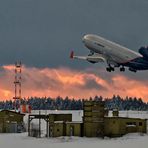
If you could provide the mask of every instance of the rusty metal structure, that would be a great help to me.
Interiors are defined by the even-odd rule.
[[[15,100],[15,111],[18,109],[21,103],[21,95],[22,91],[21,88],[22,84],[21,83],[22,79],[21,75],[22,71],[22,63],[20,62],[16,62],[15,65],[15,73],[14,88],[14,95],[16,95],[12,98]],[[18,104],[17,106],[17,99],[19,103]]]

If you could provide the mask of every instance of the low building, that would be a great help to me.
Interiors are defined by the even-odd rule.
[[[51,114],[47,115],[49,116],[49,134],[48,132],[49,137],[55,137],[66,136],[66,122],[72,122],[72,114]]]
[[[114,137],[116,137],[124,135],[128,133],[137,133],[135,132],[142,133],[146,133],[146,119],[133,118],[119,117],[105,117],[104,120],[104,132],[105,136]]]
[[[15,133],[22,132],[23,130],[23,120],[24,114],[21,114],[13,111],[7,110],[3,110],[1,111],[0,112],[0,133]]]
[[[71,136],[75,136],[96,137],[102,137],[106,136],[111,137],[116,137],[124,135],[128,133],[132,133],[136,132],[141,133],[146,133],[147,128],[146,126],[147,120],[145,119],[135,118],[119,117],[119,112],[117,109],[112,112],[113,117],[108,117],[108,110],[104,107],[105,105],[103,101],[94,101],[90,100],[92,101],[84,101],[83,108],[83,121],[81,122],[76,122],[72,121],[72,114],[59,114],[39,115],[29,115],[29,128],[30,126],[30,122],[34,119],[43,119],[45,120],[47,124],[47,128],[46,133],[47,137]],[[30,131],[30,127],[29,130],[27,131]]]
[[[64,123],[68,122],[72,122],[72,114],[50,114],[46,115],[42,114],[30,114],[28,120],[28,136],[31,136],[36,135],[36,137],[40,137],[41,135],[41,121],[38,129],[33,126],[31,126],[31,121],[35,119],[40,119],[38,120],[44,119],[46,122],[46,136],[49,137],[54,137],[65,136],[66,134],[66,124]],[[35,131],[35,135],[34,133]]]
[[[49,137],[53,137],[68,136],[80,136],[80,138],[83,134],[82,129],[83,129],[82,125],[83,126],[82,122],[66,122],[60,121],[56,121],[52,123],[49,123]]]

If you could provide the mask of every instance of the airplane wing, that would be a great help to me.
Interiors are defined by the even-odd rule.
[[[92,55],[84,56],[78,56],[74,55],[74,54],[73,50],[70,55],[71,60],[72,59],[75,59],[86,60],[92,63],[103,62],[107,61],[106,60],[101,54],[97,54],[97,53]]]

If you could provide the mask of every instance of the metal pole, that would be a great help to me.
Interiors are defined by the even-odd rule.
[[[30,114],[28,117],[28,136],[30,136]]]
[[[46,133],[48,139],[49,136],[49,122],[47,118],[46,124],[47,122],[47,126]]]
[[[41,120],[39,115],[39,138],[41,138]],[[41,112],[39,109],[39,114],[40,116]]]

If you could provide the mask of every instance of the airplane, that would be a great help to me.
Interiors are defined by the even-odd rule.
[[[117,67],[120,68],[120,71],[123,72],[125,71],[125,67],[128,67],[129,70],[133,72],[136,72],[140,70],[148,70],[148,47],[142,47],[139,49],[139,53],[122,46],[118,44],[101,37],[96,35],[90,34],[86,34],[82,39],[82,40],[84,44],[90,51],[90,53],[86,56],[76,56],[73,51],[71,52],[70,57],[72,59],[77,59],[86,60],[91,63],[106,62],[108,66],[106,69],[108,72],[115,71],[116,66]]]

